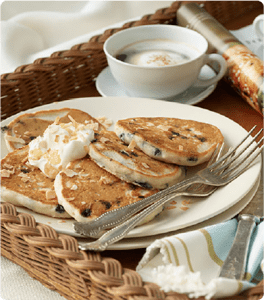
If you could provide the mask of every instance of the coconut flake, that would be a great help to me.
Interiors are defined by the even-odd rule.
[[[21,138],[13,136],[8,135],[5,137],[8,141],[20,143],[22,144],[26,144],[25,140]]]
[[[47,200],[54,199],[56,198],[56,194],[54,190],[47,190],[46,193],[46,198]]]
[[[65,169],[64,172],[68,177],[72,177],[76,175],[77,175],[79,174],[70,169]]]

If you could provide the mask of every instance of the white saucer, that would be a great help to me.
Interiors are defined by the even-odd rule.
[[[109,67],[106,67],[99,75],[96,80],[96,87],[99,93],[104,97],[129,97],[121,86],[118,85],[111,72]],[[193,86],[184,92],[166,101],[175,102],[192,105],[199,103],[212,93],[216,87],[217,84],[214,84],[208,87],[197,87]],[[215,76],[213,69],[206,65],[201,70],[200,78],[205,79],[211,78]]]

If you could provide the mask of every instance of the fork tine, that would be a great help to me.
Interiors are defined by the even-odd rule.
[[[249,137],[253,131],[256,127],[255,125],[249,132],[245,138],[231,151],[229,151],[220,159],[210,167],[212,171],[217,169],[218,172],[218,170],[220,171],[225,168],[229,167],[247,148],[253,143],[263,130],[262,128],[249,143],[237,154],[236,152],[239,147],[242,146]],[[233,156],[233,158],[229,160],[228,161],[228,162],[223,164],[223,160],[224,162],[229,156]],[[218,166],[221,165],[221,167]]]
[[[181,190],[186,190],[186,192],[193,192],[194,190],[197,192],[204,190],[208,191],[206,192],[213,191],[218,188],[215,186],[210,185],[206,185],[203,183],[194,183],[192,184],[186,188],[186,187]],[[219,160],[222,155],[224,148],[224,142],[220,145],[219,143],[216,148],[207,165],[207,167],[208,167],[215,162]],[[230,146],[229,151],[231,151],[232,147],[231,148]]]
[[[262,151],[264,147],[264,145],[263,144],[260,148],[259,145],[263,142],[264,138],[263,136],[261,139],[252,150],[248,153],[246,157],[240,160],[236,165],[229,169],[225,172],[223,177],[229,176],[231,173],[231,175],[232,177],[237,176],[239,176],[257,157]],[[232,174],[236,169],[238,171],[234,173],[235,174]],[[241,167],[241,168],[238,167],[242,166]]]
[[[256,128],[256,124],[248,133],[238,145],[230,151],[229,151],[224,155],[217,161],[213,164],[211,165],[211,169],[212,169],[218,166],[230,156],[234,154],[236,151],[245,141],[251,134],[255,129]]]
[[[249,144],[243,147],[244,148],[239,151],[241,152],[236,153],[236,155],[226,163],[221,166],[222,167],[217,168],[217,172],[220,171],[225,168],[230,166],[235,161],[252,145],[263,130],[262,128],[254,137],[249,143]],[[263,136],[259,142],[258,142],[253,151],[259,146],[263,139]],[[236,167],[240,166],[238,165],[240,164],[236,164]],[[247,156],[243,159],[245,160],[248,156]],[[230,172],[233,169],[229,169]],[[249,156],[251,152],[252,153],[251,151],[249,154]]]
[[[217,144],[216,148],[211,157],[207,165],[208,166],[212,165],[212,164],[218,160],[221,155],[223,151],[224,145],[224,143],[220,144],[222,145],[218,144]]]

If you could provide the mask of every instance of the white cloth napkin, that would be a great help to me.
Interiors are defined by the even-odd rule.
[[[255,54],[262,60],[264,60],[264,46],[263,42],[264,40],[259,38],[255,33],[253,25],[248,25],[250,26],[247,26],[238,30],[231,31],[231,33],[253,52]]]
[[[220,269],[232,245],[235,235],[237,227],[237,220],[233,219],[226,222],[211,226],[205,228],[160,239],[153,242],[146,250],[145,254],[139,263],[136,270],[142,276],[143,280],[156,283],[166,292],[173,291],[181,293],[185,293],[190,297],[196,297],[205,296],[207,300],[213,297],[226,297],[235,295],[255,285],[253,282],[261,280],[259,272],[263,258],[263,250],[264,222],[260,223],[256,228],[251,239],[249,253],[246,270],[246,277],[248,281],[240,281],[223,278],[219,278]]]
[[[26,1],[20,2],[4,1],[1,7],[1,73],[7,73],[12,72],[19,66],[33,62],[36,58],[46,57],[50,56],[53,52],[61,50],[66,50],[78,43],[86,42],[94,35],[103,33],[104,29],[119,26],[123,25],[126,21],[131,19],[136,20],[147,14],[152,14],[158,9],[171,6],[172,1],[68,1]]]

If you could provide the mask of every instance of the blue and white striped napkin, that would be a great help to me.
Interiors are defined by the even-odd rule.
[[[186,293],[190,298],[203,296],[207,299],[221,297],[226,297],[238,294],[243,291],[256,285],[263,278],[263,250],[264,222],[260,223],[256,228],[251,239],[249,252],[246,269],[246,280],[241,281],[223,278],[219,278],[220,269],[232,245],[236,233],[237,225],[237,220],[233,219],[225,222],[193,231],[159,239],[152,243],[146,250],[146,252],[137,267],[137,272],[142,276],[143,280],[156,283],[166,292],[173,291],[181,293]]]

